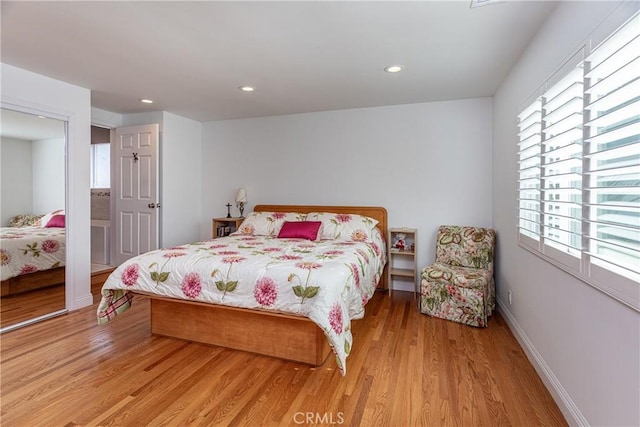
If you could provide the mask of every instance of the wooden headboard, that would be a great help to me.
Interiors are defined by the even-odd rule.
[[[256,205],[253,210],[256,212],[294,212],[299,213],[322,212],[327,212],[341,214],[356,214],[370,217],[378,221],[377,227],[379,228],[385,241],[388,237],[387,212],[384,207],[368,206],[334,206],[312,205]],[[387,264],[383,272],[378,288],[385,290],[387,289]]]

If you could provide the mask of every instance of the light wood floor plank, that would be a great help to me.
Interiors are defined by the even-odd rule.
[[[149,334],[149,301],[144,297],[135,297],[133,309],[105,326],[97,326],[95,306],[4,334],[0,338],[0,424],[9,426],[36,425],[59,426],[153,426],[202,425],[277,426],[281,425],[424,426],[567,425],[559,410],[500,315],[495,313],[486,329],[479,329],[423,315],[418,311],[412,293],[394,292],[390,298],[386,293],[377,293],[368,304],[365,319],[352,322],[354,345],[347,363],[347,377],[341,377],[333,356],[316,368],[282,360]]]
[[[44,288],[36,289],[0,298],[0,327],[7,327],[58,311],[65,309],[65,283]],[[101,269],[101,271],[92,273],[91,278],[91,291],[94,298],[94,302],[98,302],[102,285],[114,268],[110,267]]]

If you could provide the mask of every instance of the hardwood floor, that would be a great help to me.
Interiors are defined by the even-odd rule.
[[[61,284],[7,296],[0,297],[0,327],[7,327],[61,310],[64,310],[66,305],[65,298],[65,284]],[[91,291],[94,296],[94,303],[99,301],[100,297],[100,290],[105,281],[108,276],[114,269],[113,267],[103,267],[100,271],[92,272],[91,279]]]
[[[477,329],[419,314],[411,293],[396,292],[390,297],[381,291],[369,302],[365,319],[353,322],[354,346],[347,363],[347,376],[341,377],[332,356],[319,368],[227,349],[150,335],[148,299],[137,297],[131,310],[107,325],[97,326],[94,306],[2,335],[0,352],[1,386],[0,424],[8,426],[37,425],[57,426],[90,425],[158,426],[163,425],[346,425],[379,426],[567,425],[557,407],[499,314],[491,317],[488,329]]]
[[[0,300],[0,327],[7,327],[61,310],[65,309],[65,288],[64,283],[44,288],[33,290],[13,295],[3,296]]]

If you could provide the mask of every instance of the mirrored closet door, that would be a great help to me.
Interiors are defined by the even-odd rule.
[[[66,129],[65,122],[58,120],[3,108],[1,112],[0,143],[1,188],[0,209],[0,268],[1,276],[0,299],[0,331],[4,332],[48,317],[65,309],[65,280],[66,250],[65,216],[66,196]]]

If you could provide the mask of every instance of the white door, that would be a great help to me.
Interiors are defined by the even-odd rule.
[[[115,265],[119,265],[123,262],[132,257],[158,248],[158,210],[160,206],[158,196],[158,150],[159,124],[145,125],[117,128],[115,133],[116,137],[113,154],[115,166],[114,180],[112,190],[115,206],[115,224],[111,225],[115,227]]]

